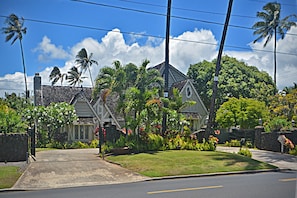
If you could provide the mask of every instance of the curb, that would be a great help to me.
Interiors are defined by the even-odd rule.
[[[168,176],[151,178],[145,179],[143,181],[139,181],[137,182],[156,181],[165,180],[178,179],[193,178],[206,177],[223,176],[232,175],[249,174],[253,174],[269,172],[279,172],[294,171],[290,169],[281,169],[277,168],[275,169],[270,169],[256,170],[244,171],[226,172],[211,173],[205,174],[198,174],[186,175]],[[15,192],[28,191],[45,190],[43,189],[16,189],[12,187],[13,188],[0,189],[0,193],[3,192]]]
[[[268,172],[279,172],[292,171],[289,169],[281,169],[277,168],[275,169],[269,169],[257,170],[243,171],[225,172],[212,173],[200,174],[186,175],[168,176],[162,177],[150,178],[147,180],[145,181],[155,181],[167,179],[182,179],[187,178],[204,177],[222,176],[231,175],[249,174],[263,173]]]

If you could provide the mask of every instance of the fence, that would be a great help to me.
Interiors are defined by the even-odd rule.
[[[0,134],[0,162],[10,162],[25,161],[27,160],[28,144],[28,135],[26,134],[11,134],[3,135],[5,134]]]

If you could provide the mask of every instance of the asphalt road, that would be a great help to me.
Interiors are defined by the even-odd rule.
[[[129,198],[133,197],[142,198],[153,198],[158,197],[167,198],[193,198],[240,198],[249,198],[253,197],[262,198],[279,198],[283,197],[288,198],[296,198],[297,196],[296,189],[297,191],[297,173],[293,171],[289,172],[271,172],[251,174],[244,174],[220,176],[198,177],[179,179],[160,180],[121,184],[103,185],[97,186],[56,189],[32,191],[9,191],[0,193],[0,198],[50,198],[54,197],[73,198],[87,198],[91,197],[106,198]]]

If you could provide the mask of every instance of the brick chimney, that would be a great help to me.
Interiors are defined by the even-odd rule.
[[[41,75],[40,77],[39,73],[35,73],[34,80],[34,105],[37,106],[41,105],[41,97],[40,99],[41,95]]]

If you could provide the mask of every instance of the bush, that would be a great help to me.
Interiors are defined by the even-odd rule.
[[[251,158],[252,156],[252,154],[248,149],[244,148],[240,148],[239,152],[237,153],[240,155],[246,156]]]
[[[75,141],[77,142],[73,142],[71,145],[71,148],[76,149],[85,148],[89,148],[88,144],[84,143],[80,141]]]
[[[92,140],[89,146],[91,148],[98,148],[99,140],[95,139],[93,140]]]
[[[148,150],[154,151],[161,150],[163,149],[164,141],[163,137],[159,135],[151,133],[149,133],[148,136]]]
[[[226,141],[225,144],[225,146],[234,147],[240,147],[241,145],[239,140],[231,140],[231,142]]]
[[[294,149],[291,149],[289,150],[289,154],[297,156],[297,147],[296,145]]]

